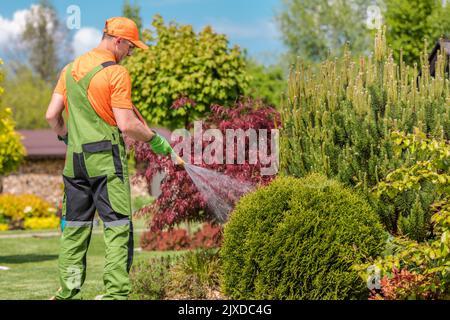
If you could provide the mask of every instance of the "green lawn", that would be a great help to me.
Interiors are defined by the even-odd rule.
[[[58,278],[58,260],[59,240],[59,236],[47,237],[41,237],[18,238],[0,238],[0,266],[5,266],[11,268],[8,270],[0,270],[0,300],[11,299],[47,299],[54,294],[59,287]],[[95,296],[103,293],[103,286],[102,273],[104,262],[104,251],[103,234],[93,234],[88,254],[87,263],[87,277],[82,289],[82,295],[83,299],[93,299]],[[135,251],[134,261],[170,253]],[[135,244],[135,248],[139,247],[140,232],[136,232],[134,236]],[[135,230],[144,225],[136,220]],[[17,234],[17,232],[0,232],[0,235]],[[101,227],[93,230],[101,231]]]

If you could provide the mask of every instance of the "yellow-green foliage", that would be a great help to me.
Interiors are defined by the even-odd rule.
[[[404,153],[407,158],[418,159],[414,163],[398,168],[387,175],[385,179],[378,184],[375,189],[375,195],[380,198],[380,206],[383,210],[383,220],[389,218],[391,225],[398,226],[399,234],[406,235],[413,240],[424,241],[440,231],[432,228],[432,222],[430,218],[437,209],[441,216],[446,212],[450,212],[450,143],[446,140],[430,139],[422,132],[416,129],[413,135],[395,131],[392,136],[396,153]],[[405,200],[405,194],[411,194],[416,200],[412,206],[398,205]],[[420,200],[426,197],[430,198],[425,202],[428,206],[423,206]],[[429,197],[430,189],[433,197]]]
[[[11,116],[11,111],[9,108],[1,109],[0,107],[0,175],[4,174],[13,170],[15,170],[22,160],[25,153],[25,149],[24,148],[20,141],[20,137],[14,130],[14,123]],[[0,70],[0,84],[3,80],[3,74]],[[0,97],[3,92],[3,88],[0,87]],[[3,62],[0,58],[0,66]]]
[[[234,299],[346,299],[363,298],[368,295],[368,290],[356,271],[352,270],[352,265],[373,256],[380,254],[384,247],[386,235],[376,214],[366,201],[353,191],[344,187],[339,183],[319,175],[312,175],[305,178],[279,177],[269,185],[243,197],[237,205],[225,227],[223,244],[221,254],[224,293]]]
[[[225,35],[215,33],[209,25],[196,34],[191,25],[179,25],[173,22],[167,25],[161,16],[156,15],[153,20],[154,33],[148,30],[144,31],[144,36],[152,42],[148,50],[138,50],[125,61],[125,67],[129,70],[133,85],[132,98],[134,103],[148,122],[168,127],[173,129],[183,127],[207,114],[212,104],[228,105],[233,103],[245,91],[249,79],[246,74],[245,62],[239,47],[229,48],[228,40]],[[175,101],[184,97],[193,100],[195,104],[187,102],[175,108],[171,108]]]
[[[56,209],[48,202],[34,195],[22,195],[2,194],[0,197],[0,220],[8,222],[11,228],[19,228],[25,226],[26,223],[28,227],[40,225],[49,226],[55,226],[54,218],[59,219],[55,217]],[[36,220],[36,218],[42,218],[42,221]]]
[[[441,54],[437,61],[435,79],[430,76],[428,63],[424,52],[421,76],[417,67],[412,68],[402,63],[396,65],[391,50],[387,48],[384,31],[380,31],[376,37],[374,54],[369,57],[362,57],[358,61],[347,51],[341,59],[324,61],[317,72],[305,67],[300,64],[291,72],[287,94],[281,112],[283,128],[280,135],[280,158],[282,170],[289,175],[303,176],[311,172],[319,172],[338,179],[348,185],[373,186],[391,170],[395,169],[408,160],[394,154],[390,133],[396,130],[411,132],[415,126],[422,131],[435,137],[450,139],[450,85],[445,70],[445,55]]]
[[[43,128],[47,129],[49,127],[44,115],[52,95],[53,83],[51,85],[32,72],[31,69],[25,66],[20,66],[4,83],[5,92],[0,105],[11,108],[16,127],[16,129],[34,129]]]
[[[406,269],[412,272],[426,276],[431,282],[426,282],[417,290],[421,292],[414,292],[416,297],[425,292],[431,292],[443,298],[450,293],[450,145],[448,141],[440,141],[428,138],[424,133],[416,130],[414,134],[406,134],[399,132],[394,132],[392,136],[395,143],[398,147],[398,152],[406,152],[410,156],[419,156],[420,160],[409,166],[402,167],[392,172],[381,182],[377,186],[375,190],[376,195],[381,197],[382,202],[388,203],[403,193],[409,190],[414,190],[418,196],[422,193],[424,183],[429,183],[435,186],[435,201],[428,210],[433,214],[430,222],[433,226],[433,237],[427,241],[420,243],[407,239],[398,237],[393,239],[391,252],[367,264],[356,267],[360,271],[363,278],[367,279],[367,268],[371,265],[378,267],[382,276],[392,277],[393,267],[398,270]],[[419,217],[410,216],[404,218],[403,227],[399,225],[402,232],[415,240],[414,233],[420,231]],[[405,225],[410,227],[405,230]],[[414,232],[411,236],[410,232]]]

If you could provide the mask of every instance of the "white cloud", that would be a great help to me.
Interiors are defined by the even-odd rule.
[[[76,32],[73,38],[72,45],[74,52],[75,56],[79,56],[96,47],[101,42],[102,33],[97,29],[89,27],[84,27],[86,28],[82,28]]]
[[[11,42],[15,42],[18,41],[18,38],[23,31],[25,27],[25,18],[30,9],[23,10],[19,10],[15,12],[11,20],[5,18],[0,15],[0,47],[7,45]]]
[[[26,50],[26,45],[24,42],[20,41],[20,37],[24,30],[28,16],[29,15],[35,15],[41,6],[33,4],[27,9],[18,10],[14,12],[12,19],[8,19],[0,15],[0,53],[5,59],[12,58],[16,58],[20,55],[19,51]],[[55,33],[57,37],[62,35],[58,30],[54,31],[54,27],[51,23],[47,26],[49,33]],[[48,20],[52,20],[49,17]]]

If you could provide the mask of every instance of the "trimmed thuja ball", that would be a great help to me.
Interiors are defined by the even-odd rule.
[[[383,251],[387,234],[383,229],[377,215],[365,200],[352,190],[322,176],[314,174],[305,178],[279,177],[269,185],[243,197],[236,207],[225,227],[223,246],[221,252],[223,264],[223,289],[225,294],[235,299],[362,299],[367,297],[368,291],[366,284],[351,266],[364,262],[369,257],[378,255]]]

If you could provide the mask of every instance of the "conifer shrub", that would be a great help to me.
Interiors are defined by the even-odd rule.
[[[384,249],[386,234],[382,227],[377,215],[366,201],[356,193],[336,182],[316,173],[301,179],[290,177],[279,177],[269,185],[243,197],[234,210],[224,230],[224,240],[221,253],[223,279],[222,284],[224,294],[234,299],[355,299],[367,298],[369,291],[365,284],[351,266],[376,255]]]
[[[301,177],[313,172],[318,172],[337,179],[347,185],[373,187],[391,171],[405,164],[413,163],[415,159],[393,152],[394,143],[390,137],[392,132],[397,131],[412,133],[415,127],[434,138],[450,140],[450,81],[445,70],[446,56],[442,52],[437,59],[435,77],[431,77],[426,51],[424,52],[421,65],[411,68],[401,62],[397,65],[392,55],[392,51],[387,46],[384,32],[379,32],[375,40],[374,54],[369,57],[362,57],[358,61],[347,51],[341,59],[323,61],[318,72],[299,64],[291,71],[288,90],[281,109],[282,128],[280,132],[280,163],[282,171],[286,174]]]
[[[395,142],[390,135],[396,131],[412,133],[415,127],[430,137],[440,140],[450,140],[450,83],[445,66],[447,62],[446,54],[441,53],[436,62],[436,73],[434,77],[430,76],[430,66],[428,62],[426,49],[422,56],[420,64],[410,67],[401,61],[397,64],[393,57],[392,50],[388,48],[384,31],[380,31],[375,39],[374,53],[367,57],[362,57],[358,60],[347,51],[340,59],[323,61],[318,71],[299,64],[291,71],[287,93],[280,111],[282,123],[280,134],[280,169],[284,174],[300,177],[305,176],[312,172],[318,172],[335,179],[349,186],[354,186],[366,194],[391,172],[403,166],[408,166],[422,159],[405,153],[395,153]],[[406,212],[413,208],[411,215],[421,216],[421,210],[425,210],[436,200],[434,187],[425,186],[419,200],[413,192],[402,193],[386,207],[383,203],[375,204],[383,223],[392,234],[396,235],[399,223],[410,234],[415,234],[412,239],[423,239],[426,234],[430,214],[426,214],[425,220],[413,225],[420,229],[412,230],[411,220],[418,220],[406,214],[399,222],[398,212]]]

